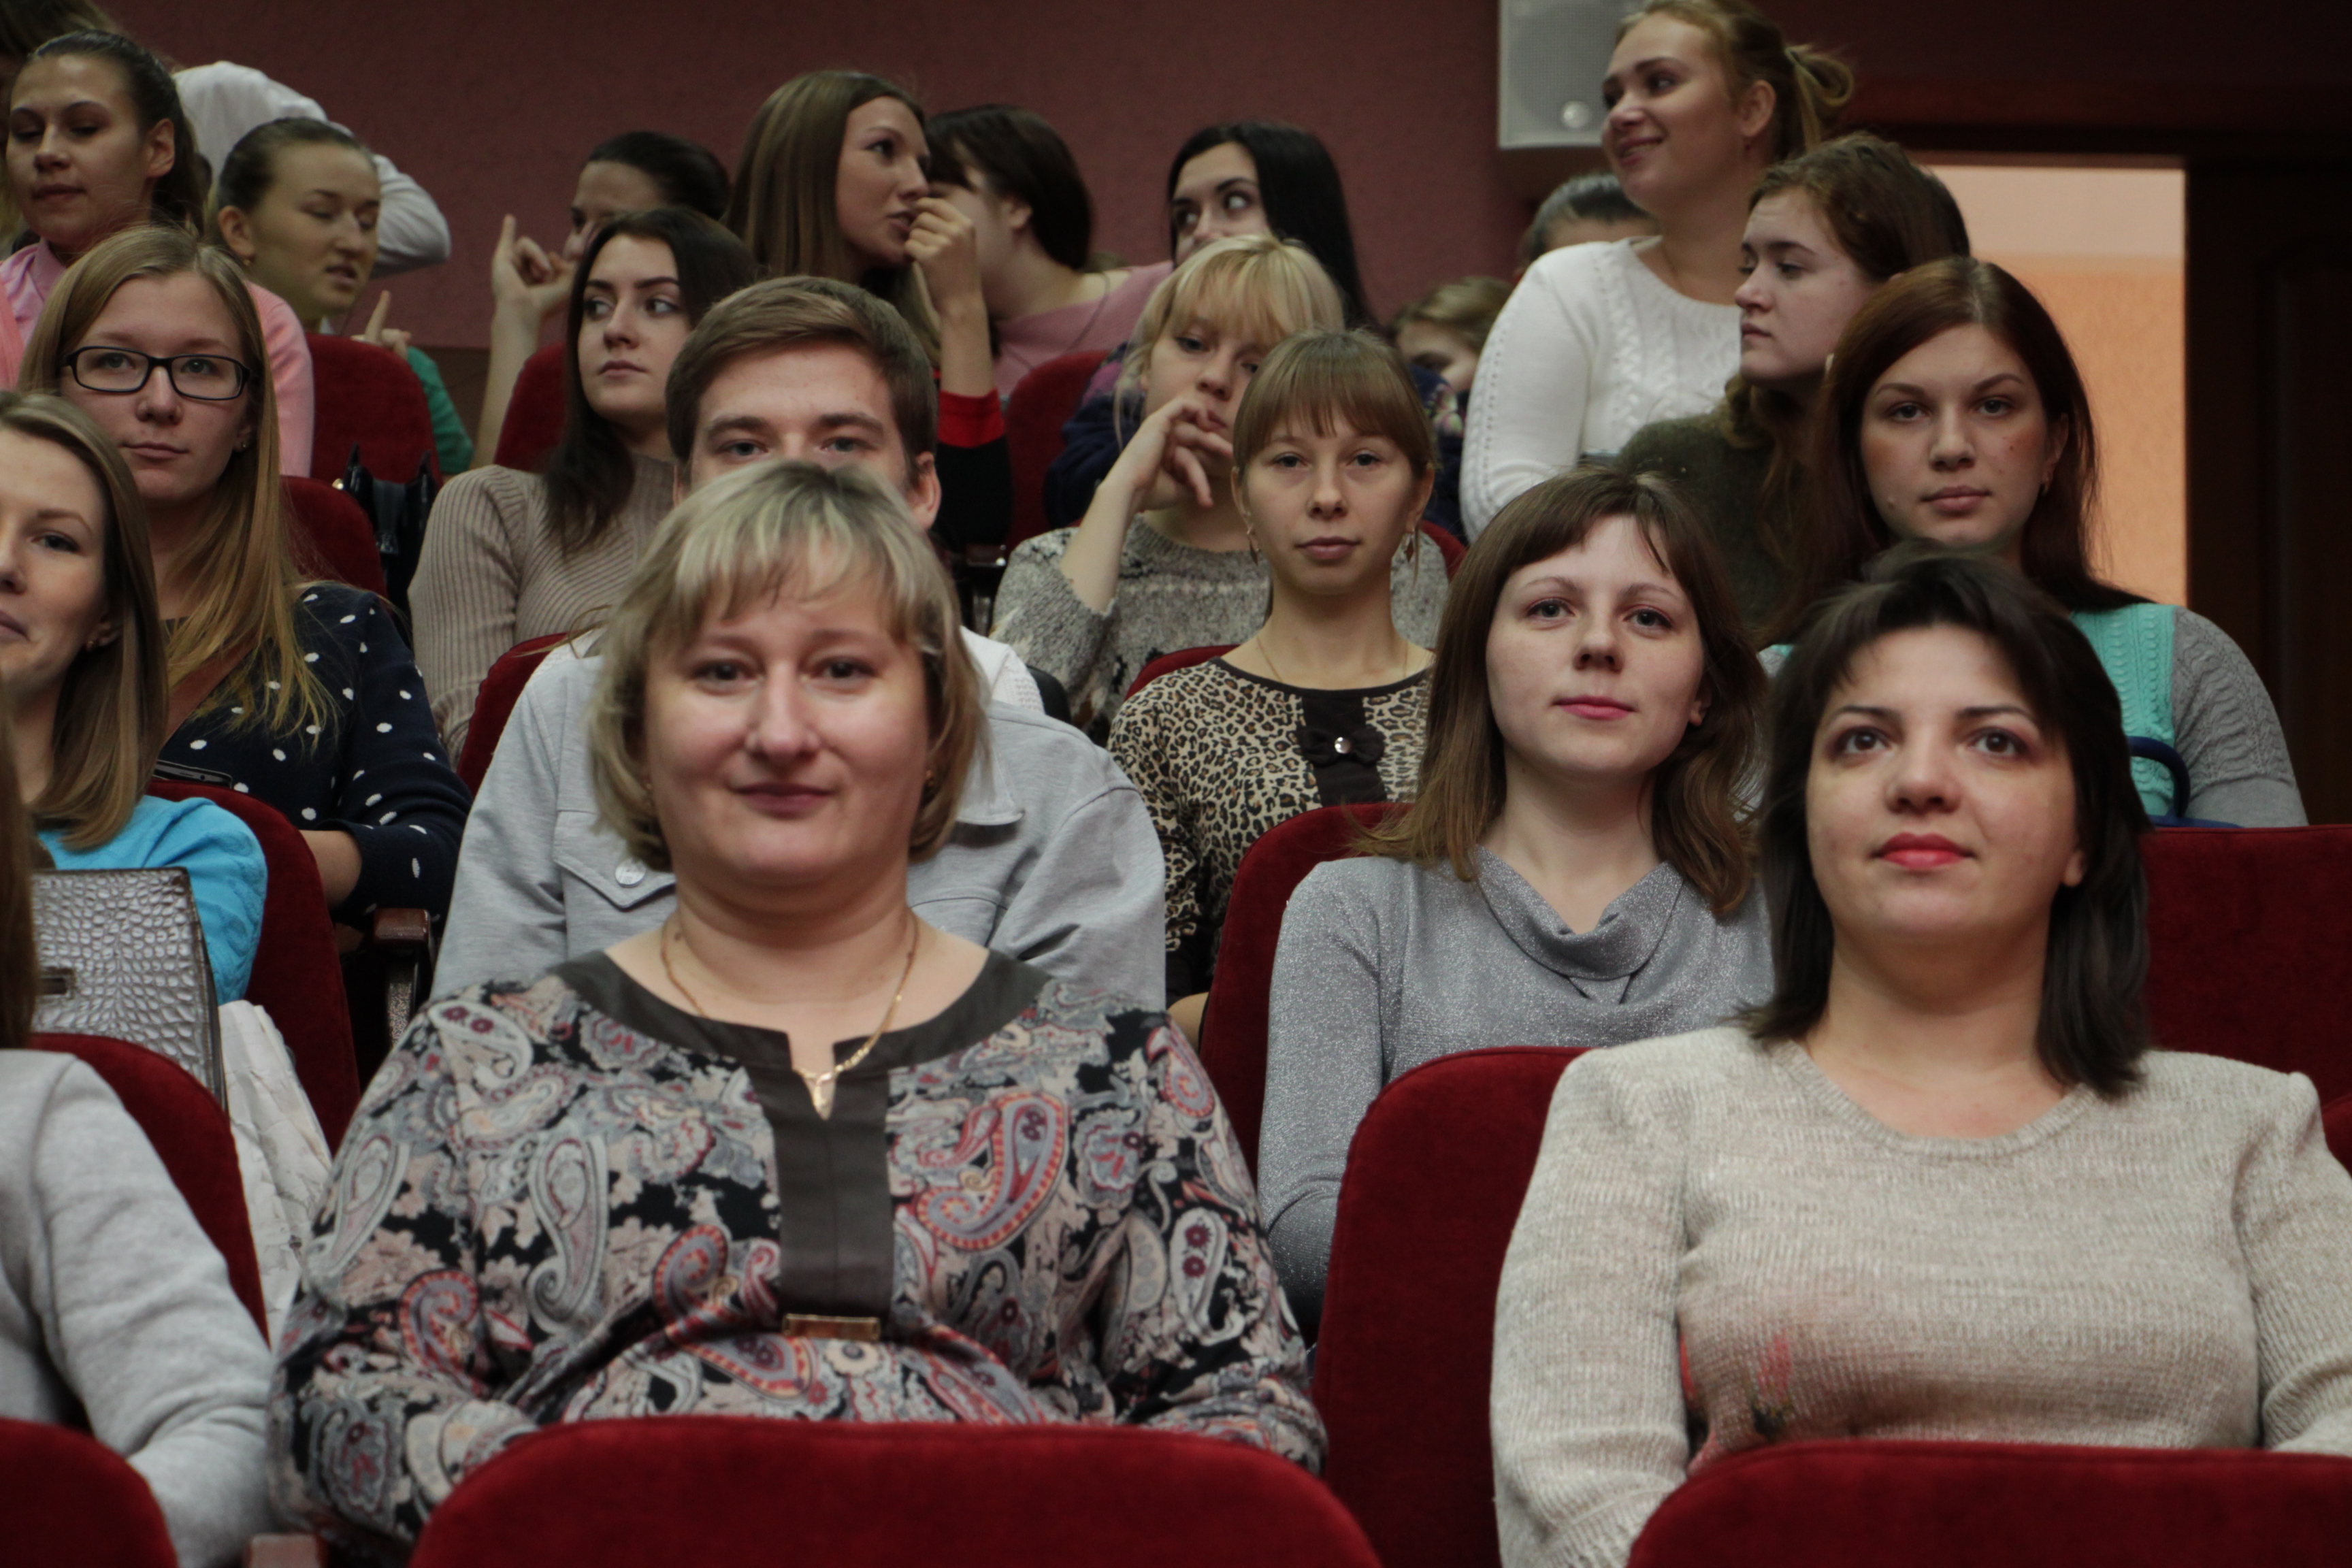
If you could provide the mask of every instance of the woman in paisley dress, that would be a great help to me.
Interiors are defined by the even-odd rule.
[[[1304,1347],[1276,1284],[1244,1160],[1200,1064],[1160,1014],[1062,981],[925,925],[905,907],[905,868],[947,836],[982,714],[950,584],[898,501],[861,472],[786,463],[751,468],[701,489],[667,520],[610,626],[591,724],[602,816],[646,865],[675,870],[679,909],[665,925],[528,982],[482,984],[428,1007],[377,1078],[341,1152],[283,1340],[270,1407],[274,1479],[280,1504],[348,1546],[399,1550],[456,1485],[516,1437],[553,1422],[699,1412],[810,1419],[1120,1423],[1199,1432],[1318,1465],[1324,1435],[1305,1393]]]

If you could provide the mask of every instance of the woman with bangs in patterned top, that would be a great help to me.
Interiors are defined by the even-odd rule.
[[[1297,333],[1276,347],[1249,384],[1233,424],[1233,493],[1253,555],[1263,555],[1271,589],[1262,626],[1227,656],[1158,678],[1120,708],[1108,746],[1150,807],[1167,862],[1167,980],[1171,1016],[1196,1038],[1226,907],[1241,858],[1265,831],[1317,806],[1411,799],[1420,773],[1431,653],[1398,631],[1391,583],[1392,562],[1443,582],[1444,565],[1415,532],[1436,476],[1435,444],[1412,380],[1394,349],[1368,331]]]
[[[906,904],[907,867],[945,841],[983,718],[977,675],[961,647],[952,586],[900,502],[859,469],[772,462],[713,481],[667,520],[609,627],[589,728],[602,817],[644,863],[676,874],[678,909],[664,925],[529,981],[483,983],[429,1007],[376,1079],[345,1142],[307,1256],[271,1400],[272,1458],[280,1504],[352,1545],[409,1542],[451,1489],[520,1435],[554,1422],[706,1412],[792,1419],[1125,1424],[1205,1433],[1318,1465],[1324,1436],[1305,1393],[1304,1347],[1276,1283],[1243,1156],[1197,1059],[1160,1012],[1068,984],[926,925]]]
[[[338,920],[355,925],[378,906],[445,912],[470,796],[442,753],[421,676],[388,607],[373,594],[340,584],[302,579],[279,470],[278,418],[260,321],[236,262],[178,229],[145,225],[93,246],[52,292],[26,347],[22,389],[57,394],[87,414],[118,447],[145,503],[172,695],[159,774],[251,795],[282,813],[304,835]]]

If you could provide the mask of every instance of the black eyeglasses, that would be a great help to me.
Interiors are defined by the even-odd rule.
[[[161,365],[173,389],[182,396],[202,401],[229,401],[244,393],[254,373],[242,363],[221,355],[194,353],[160,358],[125,348],[95,345],[83,347],[65,356],[63,363],[80,385],[96,393],[124,395],[137,393],[148,384],[155,368]]]

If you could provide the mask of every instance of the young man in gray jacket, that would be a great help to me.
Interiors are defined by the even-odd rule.
[[[1034,710],[1034,692],[1011,650],[966,632],[967,645],[992,694],[985,749],[974,761],[950,845],[909,869],[908,903],[931,924],[1091,987],[1163,1005],[1164,869],[1157,835],[1134,787],[1108,755],[1075,729]],[[794,277],[756,284],[713,307],[679,351],[667,385],[667,412],[681,494],[737,466],[782,458],[868,465],[898,488],[917,521],[929,527],[940,504],[932,456],[939,408],[929,360],[894,308],[863,289],[824,279]],[[584,714],[602,661],[567,647],[552,651],[519,699],[467,823],[435,986],[442,994],[487,979],[521,980],[657,925],[674,907],[671,877],[636,863],[600,821],[589,774]]]

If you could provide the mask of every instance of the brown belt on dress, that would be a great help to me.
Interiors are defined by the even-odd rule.
[[[845,1340],[872,1342],[881,1339],[881,1321],[869,1317],[851,1317],[788,1313],[782,1319],[782,1331],[787,1336]]]

